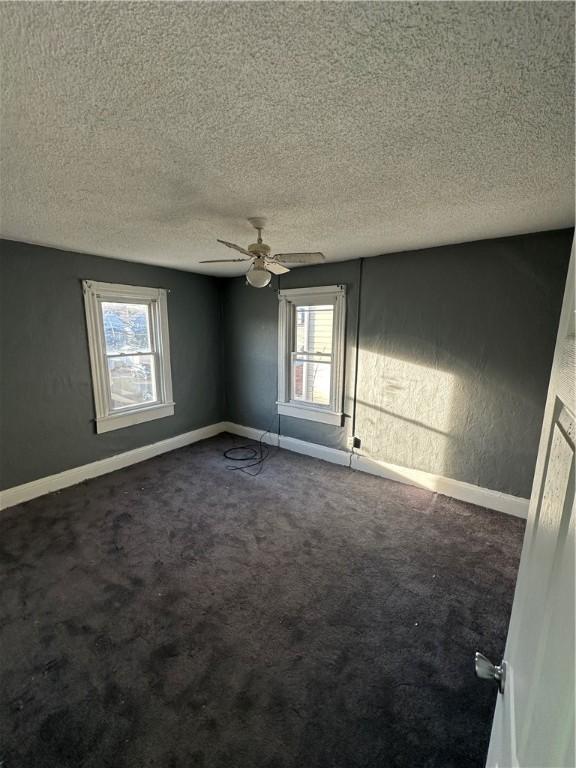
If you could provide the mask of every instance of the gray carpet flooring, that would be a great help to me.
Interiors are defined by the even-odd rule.
[[[498,662],[503,651],[524,527],[518,519],[285,451],[273,453],[258,478],[229,470],[221,452],[239,439],[224,435],[7,510],[0,515],[0,765],[6,768],[481,768],[484,764],[496,691],[473,677],[473,654],[478,648]]]

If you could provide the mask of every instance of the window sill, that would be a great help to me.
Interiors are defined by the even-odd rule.
[[[102,433],[123,428],[156,419],[174,415],[174,402],[169,403],[163,403],[128,412],[113,414],[96,419],[96,429],[97,433]]]
[[[316,408],[312,406],[298,405],[286,402],[282,403],[278,402],[278,414],[337,426],[342,426],[342,418],[343,414],[340,412],[335,412],[321,408]]]

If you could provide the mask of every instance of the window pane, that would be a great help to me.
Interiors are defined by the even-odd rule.
[[[313,306],[296,306],[296,345],[294,351],[299,352],[321,353],[330,354],[332,350],[334,305],[315,305]]]
[[[101,302],[106,349],[106,354],[112,354],[136,352],[152,352],[150,333],[150,305],[118,302]]]
[[[153,355],[136,355],[107,358],[110,384],[112,408],[117,409],[142,404],[148,404],[157,401],[157,394],[155,360]]]
[[[295,359],[292,364],[292,383],[293,399],[320,405],[330,405],[331,381],[331,363],[318,362]]]

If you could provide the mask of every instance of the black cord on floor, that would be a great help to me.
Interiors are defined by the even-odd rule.
[[[270,433],[270,430],[277,417],[278,421],[278,437],[280,432],[280,416],[275,415],[270,425],[261,435],[257,443],[251,443],[232,447],[223,452],[223,457],[229,461],[240,462],[251,462],[247,464],[243,463],[236,466],[228,466],[227,469],[233,471],[240,471],[253,477],[259,475],[264,467],[264,463],[271,453],[269,445],[263,442],[266,435]],[[240,452],[244,455],[236,455]]]

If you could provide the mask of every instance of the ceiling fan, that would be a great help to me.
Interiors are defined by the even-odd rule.
[[[280,275],[290,271],[286,263],[293,265],[306,264],[314,264],[324,261],[324,254],[319,252],[278,253],[271,255],[271,248],[262,241],[262,232],[266,220],[261,217],[252,217],[247,219],[258,232],[257,242],[248,245],[246,249],[236,244],[218,239],[220,243],[245,255],[246,258],[204,260],[199,263],[213,263],[252,262],[246,274],[247,282],[254,287],[261,288],[266,286],[270,283],[272,275]]]

